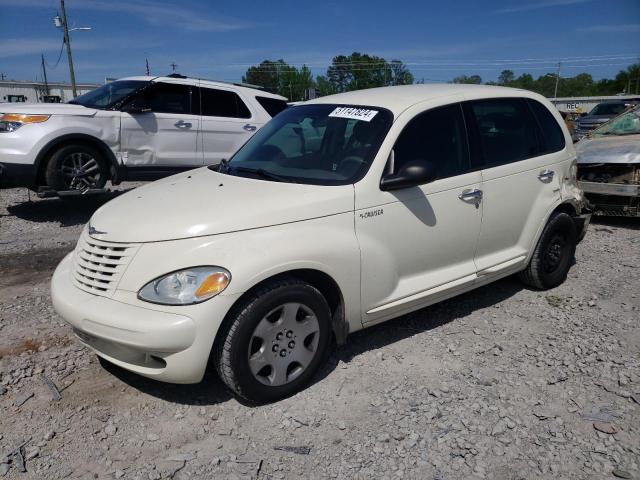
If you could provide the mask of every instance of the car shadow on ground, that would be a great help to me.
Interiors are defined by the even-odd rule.
[[[349,336],[346,345],[333,349],[328,360],[311,382],[312,385],[321,381],[330,375],[337,367],[341,361],[347,363],[363,353],[381,348],[421,333],[437,328],[480,309],[486,308],[501,302],[521,291],[524,287],[517,279],[510,277],[434,305],[355,333]],[[211,366],[200,384],[190,385],[173,385],[151,380],[129,372],[105,361],[100,361],[104,368],[124,382],[146,394],[177,404],[198,405],[213,405],[229,400],[234,396],[228,391]],[[256,406],[240,399],[236,400],[247,406]]]
[[[53,198],[31,201],[27,201],[11,205],[6,207],[9,215],[28,221],[39,223],[44,222],[59,222],[61,227],[66,227],[85,224],[97,209],[109,201],[131,189],[112,191],[103,194],[87,196],[81,196],[63,199],[59,198]]]
[[[597,216],[592,216],[590,228],[593,228],[597,230],[603,230],[607,227],[625,228],[631,230],[640,230],[640,217],[619,217]]]

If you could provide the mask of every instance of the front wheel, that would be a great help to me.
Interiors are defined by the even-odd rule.
[[[253,293],[234,309],[221,329],[213,354],[215,366],[221,379],[238,396],[255,403],[267,403],[287,397],[301,390],[311,379],[326,357],[331,337],[330,309],[324,297],[315,287],[293,278],[272,281]]]
[[[102,188],[106,183],[108,171],[104,160],[100,152],[91,146],[80,144],[70,144],[57,149],[48,161],[45,172],[45,178],[47,185],[57,191],[63,191],[74,190],[83,191]]]
[[[551,216],[544,229],[532,256],[529,264],[526,269],[519,274],[520,279],[527,285],[542,290],[557,287],[565,281],[574,258],[577,240],[576,226],[572,218],[566,213],[556,212]]]

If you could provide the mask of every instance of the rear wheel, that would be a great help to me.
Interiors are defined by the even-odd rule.
[[[538,289],[550,289],[562,284],[565,280],[574,258],[577,240],[576,226],[572,218],[565,213],[555,212],[550,218],[540,238],[527,268],[518,275],[525,284]]]
[[[302,389],[311,379],[324,360],[330,343],[331,327],[329,307],[323,295],[314,287],[295,278],[278,280],[267,284],[252,294],[233,311],[225,326],[221,329],[214,353],[214,362],[220,377],[235,394],[252,402],[263,403],[274,401],[291,395]]]
[[[77,190],[82,191],[103,188],[106,182],[108,171],[103,157],[97,149],[88,145],[78,144],[69,144],[55,151],[48,161],[45,172],[45,178],[47,185],[57,191]]]

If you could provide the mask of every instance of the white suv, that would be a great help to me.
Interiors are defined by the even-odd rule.
[[[210,358],[223,380],[237,395],[258,402],[280,399],[304,387],[321,364],[333,339],[343,344],[348,334],[519,272],[527,284],[543,290],[562,284],[573,261],[576,243],[584,236],[590,217],[582,212],[583,196],[576,184],[576,154],[559,112],[543,97],[527,91],[488,86],[416,85],[364,90],[325,97],[286,109],[259,131],[227,162],[164,179],[116,198],[95,212],[74,250],[59,264],[52,281],[53,306],[73,327],[80,340],[104,359],[145,376],[174,383],[200,382]]]
[[[82,191],[102,188],[109,178],[114,185],[123,180],[144,180],[157,178],[200,166],[216,164],[230,156],[273,116],[287,107],[285,98],[246,86],[189,78],[177,74],[167,77],[131,77],[109,83],[66,104],[0,104],[0,186],[9,187],[23,186],[35,189],[43,188],[58,191]]]

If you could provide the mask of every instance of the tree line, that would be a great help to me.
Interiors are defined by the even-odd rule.
[[[258,65],[249,67],[242,79],[245,83],[257,85],[295,101],[307,99],[306,92],[313,88],[320,96],[349,91],[375,87],[424,83],[424,80],[416,80],[407,66],[401,60],[395,59],[390,61],[378,56],[355,52],[350,55],[339,55],[334,57],[325,74],[314,76],[307,65],[298,68],[282,60],[264,60]],[[557,93],[558,97],[601,95],[615,95],[621,93],[640,94],[640,64],[634,64],[621,71],[612,79],[594,80],[591,74],[581,73],[571,77],[561,76],[558,82]],[[526,72],[516,77],[513,70],[502,70],[497,81],[489,81],[484,84],[505,86],[530,90],[551,98],[555,93],[557,73],[552,72],[541,75],[537,78]],[[474,84],[482,84],[482,78],[478,75],[462,75],[452,79],[449,83]]]

